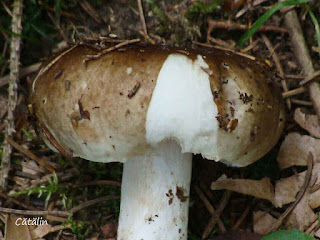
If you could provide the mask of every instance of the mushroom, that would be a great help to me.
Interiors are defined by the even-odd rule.
[[[32,105],[47,144],[54,150],[68,156],[78,157],[97,162],[124,162],[118,235],[118,240],[135,240],[139,239],[168,240],[187,239],[188,210],[192,161],[192,154],[201,154],[204,158],[222,162],[231,166],[243,167],[256,161],[268,152],[276,143],[283,129],[284,121],[284,108],[279,90],[271,78],[269,68],[262,62],[252,60],[227,51],[211,50],[181,49],[172,47],[131,44],[120,48],[112,47],[103,52],[87,45],[75,45],[59,55],[40,70],[33,83],[31,93]]]

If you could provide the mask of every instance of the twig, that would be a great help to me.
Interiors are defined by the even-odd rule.
[[[73,153],[69,152],[66,150],[58,143],[50,132],[44,125],[40,124],[39,123],[39,127],[43,133],[49,141],[59,152],[61,154],[68,159],[71,160],[73,155],[71,154]]]
[[[214,214],[216,211],[207,198],[198,186],[195,186],[194,188],[199,197],[200,198],[211,215],[215,215]],[[223,223],[219,217],[217,224],[218,222],[219,229],[220,227],[221,232],[225,232],[226,230],[226,229]]]
[[[205,239],[210,234],[218,220],[228,202],[232,192],[228,190],[224,193],[224,194],[222,198],[218,208],[214,214],[213,214],[206,227],[202,235],[202,239]]]
[[[85,208],[93,205],[99,203],[104,202],[110,200],[115,200],[120,199],[120,196],[104,196],[106,197],[102,197],[85,202],[71,209],[69,212],[73,214],[76,212],[81,210]]]
[[[93,55],[85,55],[85,59],[86,58],[84,61],[85,65],[88,61],[93,60],[95,60],[108,53],[115,50],[127,45],[135,43],[140,41],[140,39],[133,39],[131,40],[127,40],[109,48],[107,48],[103,50],[97,54]]]
[[[319,223],[319,219],[317,218],[308,228],[305,232],[306,234],[310,234],[318,225]]]
[[[7,137],[12,137],[14,130],[14,111],[16,107],[17,103],[17,84],[19,80],[20,50],[20,46],[21,40],[19,36],[13,34],[10,48],[11,48],[10,59],[10,74],[8,96],[8,106],[7,123],[5,133]],[[7,180],[10,167],[10,159],[12,148],[10,144],[6,141],[4,141],[3,152],[2,157],[0,177],[0,187],[6,190],[7,184]],[[12,32],[20,35],[22,30],[22,23],[21,25],[22,16],[23,0],[15,0],[13,4]]]
[[[142,5],[141,0],[137,0],[137,3],[139,12],[140,20],[144,34],[147,36],[148,36],[148,35],[145,19]]]
[[[232,45],[228,43],[227,42],[217,38],[214,38],[210,36],[208,40],[214,43],[223,47],[231,49],[233,48],[235,44]]]
[[[33,210],[37,209],[36,208],[32,206],[30,206],[26,204],[11,197],[1,192],[0,193],[0,197],[5,199],[16,204],[17,205],[22,207],[26,209]]]
[[[111,180],[97,180],[95,181],[86,182],[82,184],[81,185],[81,186],[85,186],[100,185],[111,185],[120,187],[121,185],[121,183],[117,181]]]
[[[25,155],[35,161],[40,165],[42,166],[50,172],[54,172],[54,168],[48,164],[41,158],[40,158],[35,155],[29,150],[25,148],[22,147],[14,141],[8,137],[6,136],[5,138],[7,142],[13,146],[17,150]]]
[[[307,101],[303,100],[295,99],[291,99],[292,103],[294,103],[300,105],[309,106],[313,106],[312,102]]]
[[[55,216],[67,217],[71,214],[69,212],[65,211],[55,211],[57,210],[51,211],[41,211],[23,210],[19,210],[15,209],[7,208],[0,207],[0,212],[4,213],[13,214],[21,215],[38,216],[52,215]]]
[[[242,223],[248,215],[250,210],[250,206],[247,206],[246,208],[239,219],[237,221],[232,227],[231,229],[236,229],[240,227]]]
[[[290,79],[301,80],[305,78],[304,76],[298,75],[285,75],[286,80],[287,79]]]
[[[294,208],[299,202],[305,193],[310,181],[312,173],[313,165],[313,156],[311,152],[309,152],[308,161],[308,168],[305,176],[304,183],[296,198],[296,201],[289,206],[286,210],[271,227],[265,233],[265,235],[279,228],[281,225],[283,221]]]
[[[67,44],[69,43],[67,42],[69,42],[67,37],[63,30],[62,30],[60,26],[56,21],[52,14],[49,12],[47,13],[50,19],[55,26],[58,31],[60,35]]]
[[[22,78],[37,71],[41,65],[41,63],[37,63],[33,64],[29,66],[22,68],[20,72],[20,77]],[[10,76],[8,75],[5,76],[0,78],[0,87],[4,86],[4,85],[8,84]]]
[[[197,42],[198,41],[192,41],[193,44],[203,47],[219,49],[220,50],[228,51],[241,56],[248,58],[252,60],[256,60],[257,59],[253,56],[240,52],[238,52],[233,49],[226,48],[219,46],[214,46],[209,44]]]
[[[71,214],[75,214],[74,213],[92,205],[106,201],[120,199],[120,196],[107,196],[103,197],[91,200],[77,206],[73,208],[69,211],[55,211],[57,210],[49,211],[40,211],[24,210],[20,210],[0,207],[0,212],[4,213],[13,214],[23,215],[38,216],[52,215],[53,216],[67,217]]]
[[[80,1],[80,5],[88,15],[92,17],[98,24],[102,24],[102,22],[101,18],[97,12],[92,6],[89,2],[85,1]]]
[[[274,61],[278,71],[282,79],[281,81],[282,87],[284,92],[288,92],[288,89],[286,81],[284,72],[281,64],[277,54],[276,53],[272,45],[272,44],[265,34],[262,34],[262,38],[269,51],[272,53],[272,57]],[[290,99],[286,99],[286,102],[288,109],[291,109],[291,104]]]
[[[209,36],[213,29],[225,29],[229,31],[234,30],[240,30],[245,31],[249,29],[249,26],[244,24],[240,24],[235,22],[227,21],[218,21],[210,19],[208,19],[208,23],[207,38],[207,40]],[[288,30],[285,28],[274,26],[261,26],[258,30],[258,31],[263,32],[273,32],[284,33],[288,33]]]
[[[313,65],[303,34],[297,14],[294,9],[286,13],[285,18],[285,23],[289,31],[294,52],[304,72],[307,76],[313,73],[314,69]],[[306,87],[308,87],[310,98],[313,104],[318,117],[320,120],[320,85],[316,82],[312,82]],[[284,0],[279,0],[282,1]]]
[[[300,94],[301,94],[307,91],[308,90],[304,87],[300,87],[300,88],[295,89],[282,93],[282,97],[285,98],[286,98]]]
[[[303,85],[313,80],[320,80],[320,78],[316,78],[320,75],[320,70],[313,72],[311,75],[307,76],[304,80],[300,82],[300,85]]]

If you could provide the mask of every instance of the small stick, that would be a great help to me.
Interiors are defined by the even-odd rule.
[[[311,75],[307,76],[304,80],[300,82],[300,85],[303,85],[313,80],[315,80],[319,81],[320,79],[320,78],[316,78],[320,75],[320,70],[313,72]]]
[[[235,46],[228,43],[227,42],[220,39],[214,38],[210,36],[208,40],[214,43],[223,47],[229,48],[231,49]]]
[[[312,102],[303,100],[295,99],[291,99],[292,102],[299,105],[309,106],[313,106]]]
[[[74,214],[76,212],[81,210],[85,208],[93,205],[99,203],[104,202],[110,200],[115,200],[120,199],[120,196],[104,196],[106,197],[102,197],[88,201],[79,205],[75,207],[70,210],[70,213]]]
[[[92,181],[86,182],[82,184],[79,185],[81,186],[85,186],[100,185],[109,185],[116,186],[120,187],[121,185],[121,183],[117,181],[111,180],[95,180],[97,181]]]
[[[80,5],[88,15],[90,15],[98,24],[102,24],[102,21],[98,13],[97,12],[88,1],[80,1],[79,3]]]
[[[35,216],[40,216],[51,215],[64,217],[68,217],[70,214],[69,212],[65,211],[55,211],[57,210],[51,211],[41,211],[23,210],[19,210],[15,209],[7,208],[0,207],[0,212],[10,214],[24,215]]]
[[[140,20],[144,34],[147,36],[148,36],[148,35],[145,19],[142,5],[141,0],[137,0],[137,3],[139,11]]]
[[[285,14],[285,23],[289,31],[294,52],[302,68],[305,75],[313,74],[314,70],[312,61],[307,47],[296,11],[293,9]],[[320,85],[316,82],[312,82],[307,85],[308,91],[316,113],[320,121]],[[284,0],[279,0],[282,1]]]
[[[57,29],[60,35],[67,44],[69,42],[67,37],[63,30],[62,30],[60,26],[56,21],[52,14],[48,12],[49,13],[47,13],[50,19]]]
[[[216,211],[207,198],[204,194],[200,189],[198,186],[195,186],[194,188],[199,197],[200,198],[211,215],[215,215],[214,214]],[[223,223],[219,217],[218,221],[218,225],[221,231],[221,232],[225,232],[226,230],[226,229]]]
[[[220,202],[219,206],[214,215],[213,214],[207,225],[202,235],[202,239],[205,239],[210,234],[218,220],[228,202],[232,192],[228,190],[226,190]]]
[[[109,48],[107,48],[103,50],[97,54],[93,55],[85,55],[85,58],[84,63],[86,63],[91,60],[95,60],[108,53],[124,46],[135,43],[140,41],[140,39],[134,39],[130,40],[127,40],[120,43],[116,45]]]
[[[289,206],[286,210],[278,219],[264,234],[266,235],[271,232],[279,228],[283,221],[293,209],[299,202],[305,193],[310,181],[312,173],[313,165],[313,156],[311,152],[309,152],[308,163],[308,168],[305,176],[304,183],[296,198],[296,201]]]
[[[5,138],[7,142],[11,144],[14,148],[28,157],[35,161],[40,165],[42,166],[50,172],[54,172],[54,168],[48,164],[41,158],[40,158],[35,155],[29,150],[20,146],[19,144],[14,141],[10,138],[6,136]]]
[[[41,63],[37,63],[33,64],[29,66],[22,68],[20,72],[20,77],[22,78],[37,71],[41,65]],[[0,80],[0,87],[4,86],[4,85],[8,84],[10,76],[8,75],[1,77]]]
[[[36,210],[36,208],[32,206],[29,206],[26,204],[11,197],[1,192],[0,193],[0,197],[5,199],[16,204],[17,205],[22,207],[26,209],[32,210]]]
[[[236,229],[240,227],[242,223],[248,215],[250,211],[251,207],[250,209],[250,206],[247,206],[241,216],[237,221],[232,227],[231,229]]]
[[[72,153],[68,152],[64,149],[61,146],[55,139],[47,128],[41,124],[39,124],[39,126],[42,131],[51,144],[65,157],[70,160],[72,159]]]
[[[292,79],[301,80],[305,78],[304,76],[296,75],[285,75],[285,78],[288,79]]]
[[[18,83],[19,79],[20,67],[20,48],[21,38],[16,35],[11,36],[10,57],[10,74],[8,94],[8,104],[7,123],[5,133],[6,137],[12,137],[15,129],[14,120],[14,111],[16,107],[18,99],[17,94]],[[8,181],[8,176],[10,168],[10,159],[12,151],[12,148],[8,141],[4,141],[3,151],[1,164],[0,179],[0,188],[6,189]],[[22,16],[23,0],[15,0],[13,4],[12,30],[16,34],[20,35],[22,31]]]
[[[295,89],[282,93],[282,97],[285,98],[286,98],[300,94],[301,94],[307,91],[308,90],[304,87],[300,87],[300,88]]]
[[[286,81],[284,72],[281,64],[277,54],[276,53],[272,45],[272,44],[265,34],[262,34],[262,38],[269,51],[272,53],[272,57],[276,65],[278,71],[282,79],[281,82],[284,92],[288,92],[288,89]],[[286,102],[288,109],[291,109],[291,104],[290,99],[286,99]]]
[[[319,219],[318,218],[310,225],[312,226],[309,226],[307,230],[305,232],[306,234],[310,234],[318,225],[319,223]]]
[[[245,31],[249,29],[249,26],[244,24],[240,24],[235,22],[227,21],[218,21],[210,19],[208,19],[208,31],[210,34],[212,30],[215,29],[225,29],[229,31],[232,30],[240,30]],[[261,26],[258,30],[258,31],[263,32],[275,32],[287,34],[288,32],[289,31],[285,28],[274,26]]]
[[[198,41],[192,41],[193,44],[203,47],[212,48],[228,51],[241,56],[248,58],[252,60],[256,60],[257,59],[253,56],[240,52],[238,52],[233,49],[226,48],[219,46],[214,46],[209,44],[197,42]]]

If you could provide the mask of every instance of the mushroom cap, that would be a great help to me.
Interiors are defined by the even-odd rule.
[[[164,139],[176,139],[184,152],[200,153],[207,158],[235,166],[245,166],[259,159],[271,149],[277,142],[284,126],[284,107],[280,92],[273,80],[268,65],[230,52],[213,49],[200,50],[192,49],[181,49],[173,47],[141,45],[132,44],[111,51],[85,63],[86,56],[98,54],[100,50],[86,45],[76,45],[63,52],[42,68],[34,80],[31,91],[31,101],[38,123],[48,145],[66,155],[71,155],[98,162],[125,162],[132,157],[144,154]],[[169,126],[168,121],[174,124]]]

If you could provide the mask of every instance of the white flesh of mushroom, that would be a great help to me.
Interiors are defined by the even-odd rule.
[[[141,156],[130,159],[124,164],[119,225],[118,232],[118,240],[187,240],[188,209],[192,162],[192,153],[198,153],[214,155],[216,150],[211,147],[216,145],[216,133],[219,125],[214,119],[218,112],[211,92],[208,73],[202,69],[208,69],[208,67],[201,55],[194,61],[182,54],[171,54],[164,63],[159,74],[147,114],[146,127],[146,140],[154,147],[153,151]]]

